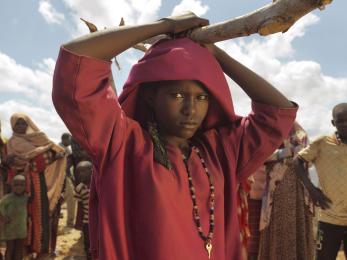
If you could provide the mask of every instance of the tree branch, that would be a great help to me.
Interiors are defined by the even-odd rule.
[[[190,37],[194,40],[205,43],[212,43],[234,38],[251,35],[257,33],[263,36],[280,32],[285,32],[298,20],[305,15],[317,8],[324,9],[325,5],[330,4],[333,0],[278,0],[253,12],[224,22],[208,26],[194,30],[191,34]]]

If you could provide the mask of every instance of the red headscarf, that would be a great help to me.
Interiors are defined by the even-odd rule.
[[[124,86],[123,91],[119,98],[120,103],[127,116],[132,118],[144,125],[149,117],[147,108],[144,100],[138,98],[138,87],[140,83],[159,81],[178,80],[195,80],[201,82],[213,96],[216,102],[210,102],[208,113],[202,125],[202,130],[206,130],[232,122],[238,118],[234,112],[232,100],[229,88],[221,67],[213,56],[207,49],[187,38],[181,38],[172,40],[162,40],[153,45],[139,61],[132,68],[129,76]]]

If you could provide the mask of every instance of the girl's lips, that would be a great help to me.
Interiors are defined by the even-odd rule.
[[[179,125],[184,128],[191,129],[196,129],[198,125],[196,122],[181,122]]]

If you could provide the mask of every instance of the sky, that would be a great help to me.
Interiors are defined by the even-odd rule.
[[[190,10],[214,23],[223,21],[243,15],[269,3],[263,0],[91,0],[2,0],[0,12],[1,31],[0,42],[0,118],[4,135],[9,137],[12,131],[9,122],[10,116],[15,112],[26,112],[40,128],[54,140],[59,140],[62,133],[68,131],[55,111],[51,100],[52,76],[60,45],[78,36],[88,33],[88,29],[79,19],[81,17],[94,23],[100,28],[117,26],[122,16],[127,24],[140,24],[153,21],[172,14],[178,14],[183,11]],[[336,103],[347,102],[347,26],[347,17],[344,10],[347,10],[347,0],[334,0],[324,11],[316,10],[298,21],[288,32],[264,37],[255,35],[222,42],[218,44],[232,56],[268,80],[289,98],[300,105],[297,120],[307,131],[311,138],[323,134],[329,134],[334,130],[330,123],[331,117],[331,110]],[[129,50],[117,57],[121,70],[114,68],[117,90],[119,94],[131,67],[143,54],[136,50]],[[250,111],[250,100],[235,83],[229,80],[236,113],[246,116]]]

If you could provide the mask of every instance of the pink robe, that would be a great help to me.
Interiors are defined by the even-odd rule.
[[[297,108],[287,109],[280,109],[253,102],[251,115],[244,118],[234,115],[230,92],[220,67],[206,49],[186,39],[180,39],[156,45],[133,69],[125,86],[119,102],[109,83],[109,76],[111,72],[111,63],[73,54],[62,48],[56,66],[53,89],[53,101],[58,112],[73,135],[92,157],[95,169],[91,185],[90,204],[90,226],[91,248],[95,258],[106,260],[208,260],[208,255],[193,219],[192,210],[193,206],[189,190],[187,173],[180,150],[171,146],[167,146],[168,156],[174,168],[170,170],[153,160],[153,144],[148,133],[141,125],[144,115],[140,100],[136,100],[137,86],[139,82],[167,79],[193,79],[201,81],[216,99],[209,109],[208,116],[193,142],[200,150],[209,170],[213,176],[216,188],[215,221],[215,230],[212,242],[213,246],[211,260],[241,260],[240,230],[237,215],[237,191],[239,181],[248,177],[280,144],[288,134],[294,120]],[[209,183],[199,158],[193,151],[188,161],[197,195],[202,227],[206,235],[209,225],[209,213],[208,209]],[[192,62],[202,63],[201,69],[193,67]],[[149,67],[154,67],[155,71],[150,72]]]

